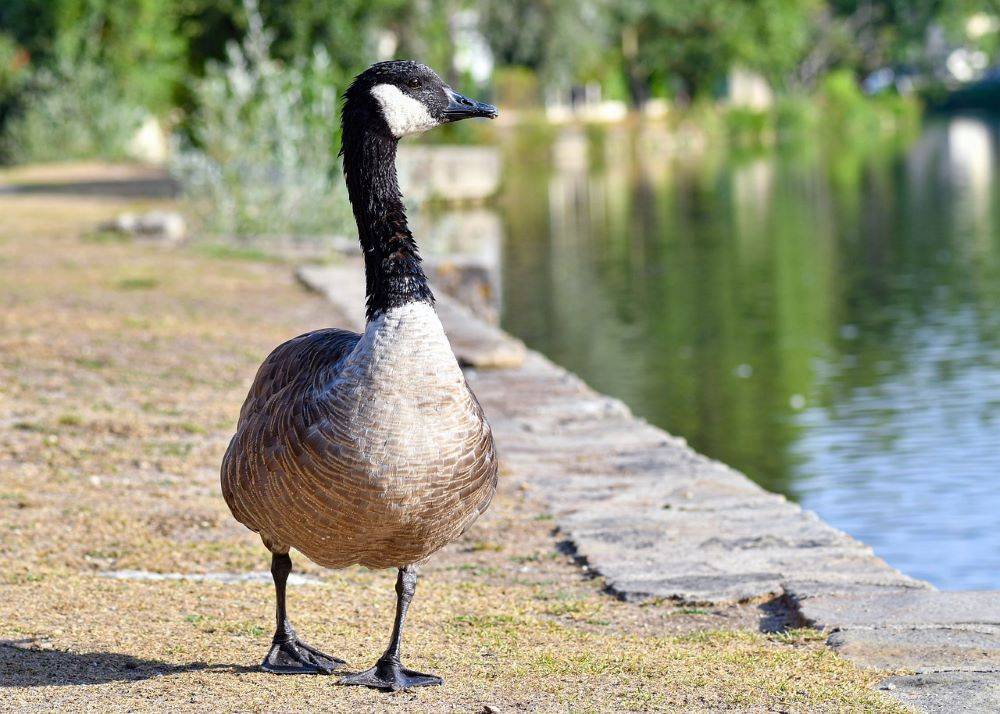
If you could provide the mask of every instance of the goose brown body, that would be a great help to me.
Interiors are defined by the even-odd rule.
[[[332,328],[304,334],[277,347],[261,366],[240,415],[238,427],[222,464],[223,495],[237,520],[259,533],[274,553],[294,547],[319,564],[333,568],[359,564],[372,568],[399,567],[424,559],[467,529],[489,504],[496,489],[497,467],[492,434],[476,398],[470,391],[431,304],[413,303],[393,309],[369,323],[363,335]]]

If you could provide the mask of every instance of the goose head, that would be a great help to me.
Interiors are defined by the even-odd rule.
[[[470,99],[454,91],[429,67],[413,61],[387,61],[376,63],[359,75],[345,94],[344,115],[345,125],[350,121],[366,122],[370,128],[374,123],[396,139],[426,131],[434,127],[472,117],[494,118],[499,114],[495,106]]]

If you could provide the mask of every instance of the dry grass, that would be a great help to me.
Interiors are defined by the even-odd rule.
[[[329,305],[296,287],[287,269],[260,261],[83,236],[87,229],[123,207],[122,201],[92,197],[0,197],[0,454],[0,637],[21,644],[0,647],[0,709],[92,708],[98,710],[380,710],[404,706],[427,711],[546,710],[601,711],[707,709],[825,711],[897,711],[899,707],[871,687],[877,678],[830,653],[815,632],[763,635],[755,630],[762,613],[754,606],[685,611],[667,603],[642,606],[614,601],[557,549],[550,521],[515,474],[506,474],[494,510],[462,540],[447,549],[423,572],[404,645],[411,666],[445,675],[445,687],[395,694],[334,687],[331,677],[274,677],[254,670],[269,641],[272,602],[268,584],[109,580],[100,571],[128,569],[190,573],[266,569],[265,554],[256,537],[231,520],[219,493],[217,467],[246,388],[258,363],[273,345],[303,331],[339,321]],[[329,574],[299,558],[296,569],[321,578],[321,584],[292,587],[290,610],[304,639],[359,666],[368,666],[385,644],[393,606],[392,574],[355,569]]]

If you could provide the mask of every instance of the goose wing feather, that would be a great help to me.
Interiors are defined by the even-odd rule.
[[[354,349],[361,337],[356,333],[342,329],[328,328],[305,333],[283,343],[273,350],[259,368],[240,412],[236,431],[230,442],[222,463],[221,474],[223,496],[237,520],[252,530],[261,531],[258,519],[245,502],[247,494],[240,492],[254,487],[250,478],[260,451],[265,448],[260,432],[280,418],[288,410],[281,408],[282,402],[296,402],[295,394],[305,392],[322,380],[334,377],[340,371],[344,358]]]
[[[237,432],[252,418],[268,411],[267,405],[273,398],[289,388],[306,380],[313,381],[319,377],[330,378],[336,376],[344,357],[350,354],[362,336],[357,333],[335,328],[328,328],[305,333],[285,342],[273,350],[259,368],[240,413]]]

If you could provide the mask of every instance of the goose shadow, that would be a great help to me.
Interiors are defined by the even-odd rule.
[[[18,640],[0,640],[0,687],[37,687],[67,685],[83,685],[142,680],[194,671],[207,671],[240,674],[260,671],[258,666],[196,662],[180,664],[172,664],[156,660],[139,658],[125,653],[105,652],[72,652],[55,649],[39,649],[34,647],[36,640],[31,638]]]

